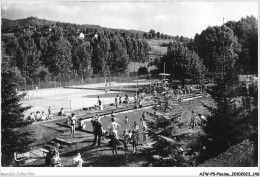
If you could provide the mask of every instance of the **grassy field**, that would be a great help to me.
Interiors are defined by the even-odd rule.
[[[162,47],[161,44],[166,43],[166,44],[173,40],[152,39],[148,39],[146,40],[150,47],[151,47],[151,51],[149,51],[149,57],[152,58],[160,56],[166,54],[167,50],[167,47]],[[138,67],[147,67],[147,66],[149,62],[141,63],[134,62],[130,62],[128,66],[128,68],[130,72],[136,71],[140,68]],[[150,67],[152,66],[148,67],[148,71],[149,71],[156,68],[154,66]]]
[[[157,54],[162,55],[166,53],[167,51],[167,47],[164,47],[160,46],[161,44],[166,43],[166,44],[170,42],[171,41],[173,40],[167,40],[157,39],[159,40],[153,39],[148,39],[147,42],[151,48],[151,52],[150,50],[149,54]]]

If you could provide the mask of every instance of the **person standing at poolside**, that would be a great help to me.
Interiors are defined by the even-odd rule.
[[[102,128],[102,123],[100,119],[99,118],[95,118],[93,122],[92,123],[93,128],[94,130],[93,129],[94,137],[94,141],[92,145],[95,146],[97,140],[98,138],[98,146],[99,148],[101,144]]]
[[[49,117],[51,115],[51,111],[52,111],[50,106],[49,105],[48,112]]]
[[[116,109],[118,109],[119,99],[118,94],[115,98],[115,101]]]
[[[116,118],[114,117],[111,118],[112,123],[108,126],[109,132],[109,136],[114,135],[115,135],[115,136],[118,140],[118,136],[117,132],[120,127],[120,125],[116,122]]]
[[[196,124],[195,120],[196,122],[196,117],[197,117],[194,111],[192,109],[192,113],[191,120],[189,125],[189,129],[190,128],[194,129]]]
[[[137,153],[138,138],[138,136],[135,131],[132,131],[132,136],[131,136],[133,151],[133,153]]]
[[[72,116],[70,120],[71,126],[71,132],[70,137],[72,134],[74,138],[75,133],[76,121],[77,121],[76,117],[74,113],[72,113]]]
[[[127,109],[129,104],[129,99],[128,95],[125,95],[125,102]]]
[[[142,131],[143,135],[143,146],[144,144],[148,145],[147,141],[148,135],[148,129],[146,125],[144,126],[143,127],[143,133]]]
[[[137,138],[136,142],[138,146],[139,134],[139,128],[140,128],[138,124],[136,123],[138,122],[134,122],[134,124],[132,128],[135,133],[135,134]]]

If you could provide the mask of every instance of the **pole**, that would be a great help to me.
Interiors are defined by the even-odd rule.
[[[222,45],[223,49],[222,47],[222,54],[223,60],[222,63],[223,61],[222,68],[222,82],[224,78],[224,16],[223,18],[223,38],[222,43],[223,47]]]
[[[25,91],[26,89],[26,78],[24,78],[25,82]]]
[[[119,77],[120,83],[120,97],[121,95],[121,73],[119,73],[120,79]]]
[[[150,97],[151,95],[151,74],[149,74],[150,78]]]
[[[164,63],[164,74],[165,74],[165,61]],[[165,75],[163,77],[163,79],[165,79]]]
[[[136,72],[135,68],[135,61],[134,64],[134,72]],[[137,83],[136,85],[136,95],[137,93]],[[137,74],[138,73],[136,73],[136,74]]]
[[[70,74],[69,77],[69,86],[71,86],[70,79]]]
[[[40,76],[39,78],[39,90],[40,88]]]
[[[84,105],[83,94],[83,73],[82,76],[82,83],[80,84],[82,84],[81,88],[82,92],[82,106],[84,109]]]
[[[61,75],[60,77],[60,98],[61,96]]]

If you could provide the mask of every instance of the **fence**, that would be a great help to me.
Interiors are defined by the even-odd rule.
[[[61,87],[76,86],[92,84],[96,84],[99,86],[103,87],[105,82],[110,83],[114,82],[118,83],[137,82],[138,84],[138,80],[145,79],[146,79],[147,83],[150,82],[147,80],[152,79],[151,76],[147,75],[143,75],[145,76],[131,77],[106,77],[86,78],[80,78],[78,77],[70,78],[67,80],[58,77],[54,80],[45,82],[43,81],[39,78],[37,82],[28,81],[19,79],[18,81],[19,85],[19,91],[32,90],[34,90],[46,88],[56,88]]]

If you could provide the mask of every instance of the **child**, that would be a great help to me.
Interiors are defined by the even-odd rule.
[[[125,121],[124,119],[125,123],[126,125],[129,121],[129,120],[127,116],[125,116]]]
[[[148,130],[146,126],[143,126],[143,146],[144,144],[148,145],[147,141],[148,131]]]
[[[129,136],[127,132],[127,131],[126,129],[123,133],[123,141],[124,143],[125,155],[127,150],[128,152],[128,146],[127,145],[129,140]]]
[[[136,121],[135,123],[134,121],[134,126],[132,127],[134,132],[135,132],[136,138],[137,138],[136,143],[138,146],[139,132],[139,126]],[[133,134],[132,135],[133,137]]]
[[[60,111],[58,114],[58,116],[66,116],[62,107]]]
[[[130,142],[132,137],[132,133],[129,129],[128,131],[129,140]]]
[[[137,95],[135,93],[134,98],[134,103],[137,103]]]
[[[118,109],[118,104],[119,100],[118,95],[115,97],[115,101],[116,109]]]
[[[50,106],[49,105],[48,112],[49,117],[51,115],[51,111],[52,111]]]
[[[127,108],[128,108],[129,102],[129,100],[128,95],[125,95],[125,103]]]
[[[137,153],[137,136],[135,131],[132,131],[132,138],[130,139],[132,139],[133,153]]]
[[[119,100],[119,105],[123,104],[122,103],[122,99],[120,95]]]
[[[116,116],[115,115],[113,111],[112,110],[111,115],[112,118]]]
[[[73,159],[73,164],[76,164],[76,167],[82,167],[83,162],[84,162],[82,158],[81,159],[81,154],[79,153],[76,154],[78,155],[74,158]]]
[[[59,154],[59,153],[56,149],[53,154],[54,154],[50,161],[51,165],[51,167],[62,167],[61,160]]]
[[[47,116],[45,114],[44,116],[44,111],[42,111],[42,115],[40,120],[42,121],[47,120]]]
[[[35,117],[34,113],[32,112],[29,117],[29,120],[35,121],[36,118]]]
[[[116,156],[118,156],[117,151],[117,146],[119,141],[118,140],[115,133],[113,133],[111,141],[112,141],[112,149],[113,157],[116,153]]]
[[[192,113],[191,120],[189,125],[189,129],[190,128],[194,129],[196,124],[195,119],[196,121],[196,115],[194,111],[192,109]]]

